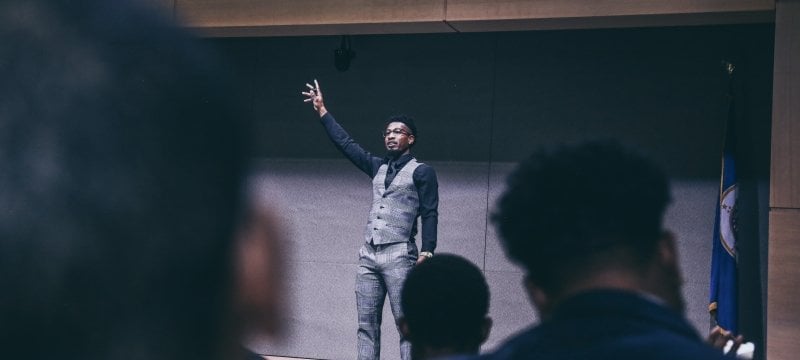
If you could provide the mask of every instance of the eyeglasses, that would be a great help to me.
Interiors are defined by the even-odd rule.
[[[406,131],[400,128],[397,128],[393,129],[386,129],[382,134],[383,137],[387,137],[392,134],[397,135],[401,135],[410,136],[410,134]]]

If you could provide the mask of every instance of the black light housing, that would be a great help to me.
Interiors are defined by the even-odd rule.
[[[342,35],[340,47],[334,51],[334,62],[335,66],[338,71],[343,72],[349,69],[350,64],[352,60],[355,56],[355,52],[351,48],[350,39],[349,35]]]

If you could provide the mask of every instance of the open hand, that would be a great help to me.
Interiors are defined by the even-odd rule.
[[[321,117],[327,112],[324,107],[323,96],[316,78],[313,85],[306,83],[305,85],[310,89],[306,92],[301,92],[301,94],[307,97],[303,102],[311,102],[314,109],[318,111]]]

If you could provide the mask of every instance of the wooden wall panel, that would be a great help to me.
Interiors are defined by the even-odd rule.
[[[774,17],[775,0],[682,0],[660,1],[606,0],[517,0],[505,1],[483,0],[210,0],[145,0],[150,1],[173,2],[177,19],[209,36],[280,36],[399,33],[472,32],[548,29],[696,25],[765,22],[772,22]]]
[[[500,1],[486,0],[447,0],[447,22],[457,30],[463,32],[488,31],[506,31],[556,29],[671,26],[771,22],[774,15],[774,0],[711,0],[633,1],[607,0],[541,0],[537,1],[521,0]]]
[[[800,352],[800,342],[797,337],[800,327],[800,263],[800,210],[796,209],[789,210],[773,210],[770,214],[770,237],[768,269],[767,330],[767,358],[771,360],[790,359],[795,359]]]
[[[392,1],[380,0],[273,0],[269,1],[249,0],[175,0],[175,9],[177,18],[188,26],[212,36],[277,36],[310,35],[408,33],[431,32],[452,32],[453,30],[443,22],[445,15],[445,0],[406,0]]]
[[[789,208],[800,209],[800,20],[800,1],[779,1],[776,16],[773,92],[773,102],[770,206],[774,208]]]
[[[766,339],[767,359],[795,359],[800,351],[800,341],[796,338],[800,330],[800,247],[800,181],[800,64],[800,0],[779,0],[776,5],[775,41],[773,87],[772,148],[771,159],[769,247]]]

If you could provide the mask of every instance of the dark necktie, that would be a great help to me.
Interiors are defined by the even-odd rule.
[[[394,178],[396,174],[395,163],[394,161],[390,161],[387,165],[387,171],[385,181],[385,188],[388,188]]]

